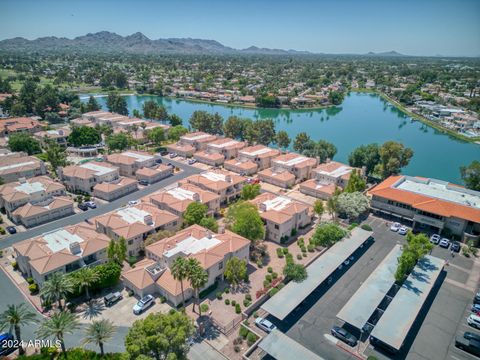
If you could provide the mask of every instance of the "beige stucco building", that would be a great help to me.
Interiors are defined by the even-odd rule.
[[[118,177],[120,178],[107,182],[103,182],[95,185],[93,189],[93,194],[94,196],[107,201],[112,201],[119,198],[138,190],[138,182],[134,179],[129,178],[125,177]]]
[[[67,189],[74,192],[79,191],[91,194],[95,186],[96,185],[105,182],[110,182],[119,179],[119,169],[105,162],[97,162],[93,161],[77,165],[73,165],[58,169],[58,175],[65,185]]]
[[[155,154],[154,155],[144,152],[130,150],[120,153],[116,153],[108,155],[106,157],[107,162],[119,168],[120,175],[122,176],[135,177],[137,170],[144,168],[150,168],[156,166],[160,160],[160,156]]]
[[[46,175],[46,168],[44,162],[33,156],[28,156],[23,152],[4,152],[0,157],[0,178],[6,183],[17,181],[21,178],[31,178],[37,176]]]

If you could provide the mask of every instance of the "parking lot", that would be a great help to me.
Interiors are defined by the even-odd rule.
[[[336,340],[329,335],[332,325],[343,325],[335,316],[389,252],[397,243],[401,244],[405,241],[403,236],[391,231],[385,220],[371,216],[367,221],[374,230],[374,241],[362,249],[358,250],[353,263],[334,274],[332,285],[322,285],[298,308],[282,322],[274,321],[277,326],[290,337],[325,359],[353,359],[357,356],[339,348]],[[432,255],[449,261],[437,284],[433,289],[405,342],[401,352],[393,359],[450,359],[459,360],[476,358],[455,347],[455,335],[463,335],[464,331],[480,332],[467,325],[466,318],[470,313],[470,308],[478,283],[480,266],[478,262],[456,253],[453,258],[449,250],[435,246]],[[380,359],[388,359],[393,357],[378,352],[370,346],[364,351],[365,355],[373,355]],[[356,350],[342,343],[342,347],[352,351]],[[391,331],[395,331],[393,323]]]

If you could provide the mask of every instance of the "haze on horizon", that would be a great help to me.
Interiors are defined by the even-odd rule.
[[[362,54],[370,52],[396,51],[403,54],[430,56],[480,56],[480,0],[413,0],[393,1],[369,0],[362,1],[348,0],[329,1],[321,0],[272,1],[260,0],[246,0],[239,2],[213,0],[204,2],[189,0],[183,2],[109,0],[98,1],[88,0],[77,1],[45,0],[2,0],[0,4],[0,12],[3,16],[0,25],[0,39],[19,37],[30,39],[46,36],[52,36],[72,38],[94,32],[109,31],[125,36],[139,31],[151,39],[185,37],[216,40],[226,46],[239,49],[253,46],[270,48],[304,50],[316,53],[344,54],[349,53]]]

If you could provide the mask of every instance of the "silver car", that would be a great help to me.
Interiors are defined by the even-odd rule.
[[[276,326],[269,321],[261,317],[259,317],[255,319],[255,322],[256,326],[268,333],[276,329]]]

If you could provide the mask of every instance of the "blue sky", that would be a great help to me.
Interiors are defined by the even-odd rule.
[[[480,56],[480,0],[307,0],[222,0],[193,1],[189,0],[131,0],[0,0],[0,39],[21,36],[30,39],[42,36],[61,36],[70,38],[92,32],[106,30],[125,35],[140,31],[150,38],[189,37],[216,40],[227,46],[243,48],[253,45],[261,47],[303,50],[328,53],[363,53],[395,50],[405,54],[416,55]]]

